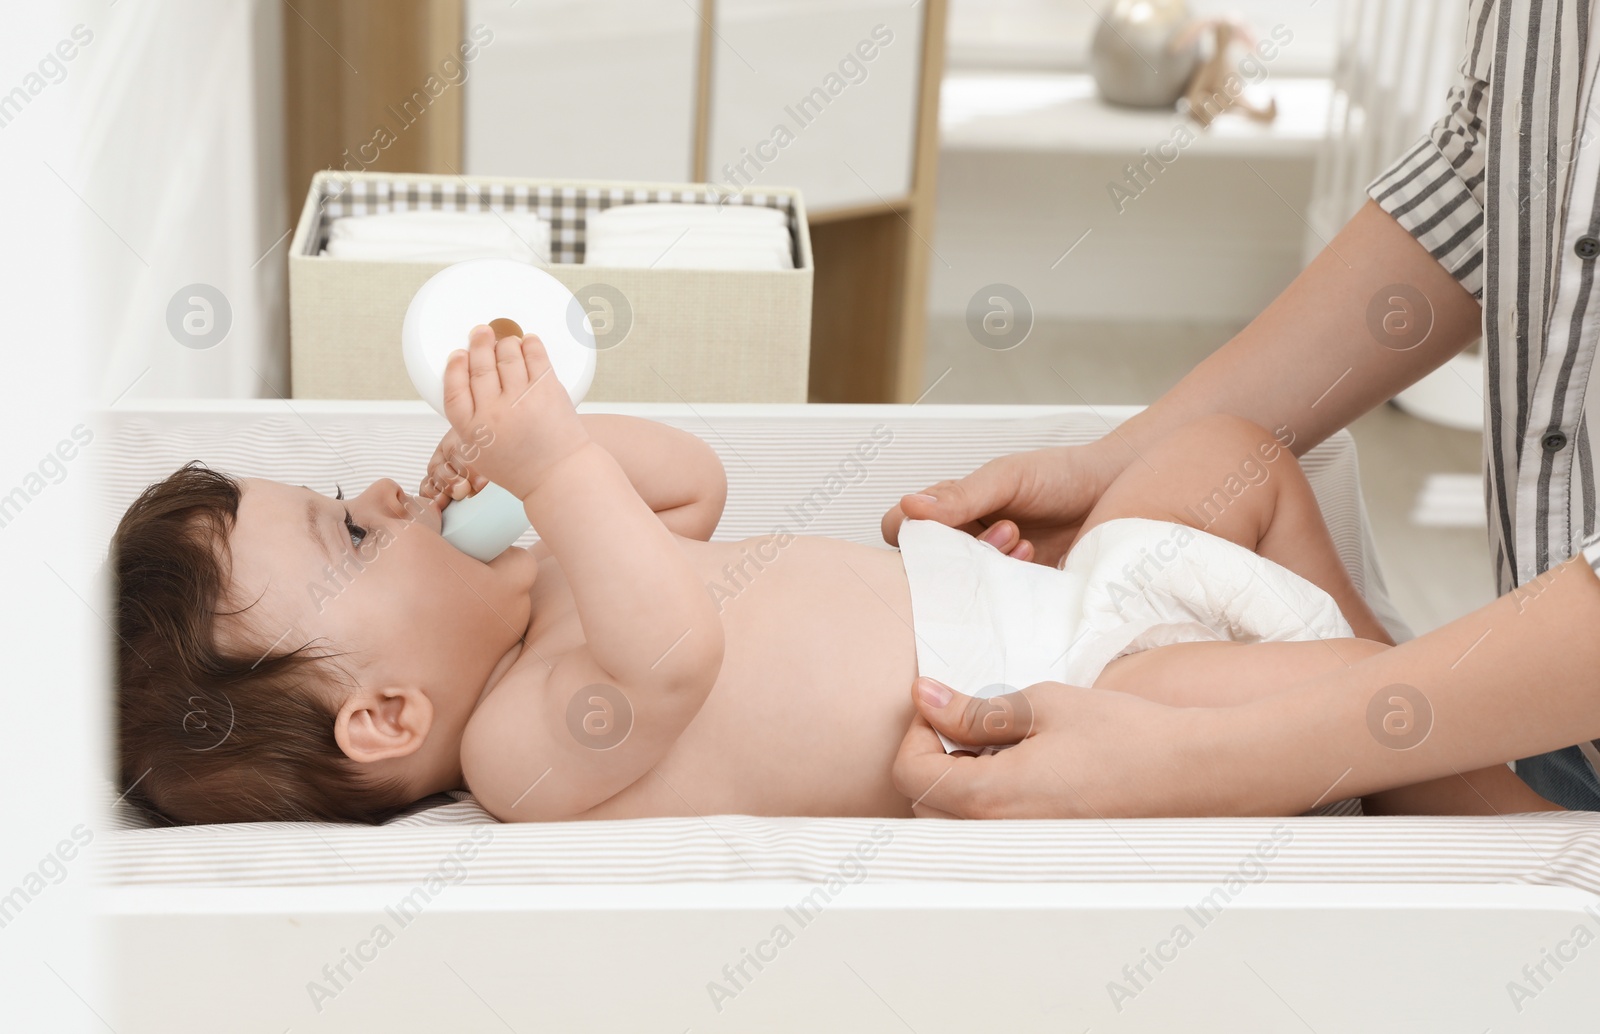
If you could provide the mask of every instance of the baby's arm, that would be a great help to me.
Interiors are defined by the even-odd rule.
[[[493,434],[475,468],[519,498],[548,548],[558,559],[574,599],[586,643],[562,656],[545,678],[520,670],[494,687],[475,714],[461,745],[462,773],[484,807],[499,819],[520,821],[572,817],[610,797],[648,772],[697,713],[720,670],[724,641],[718,613],[673,535],[638,495],[616,458],[588,436],[536,337],[493,341],[491,333],[474,334],[468,357],[453,355],[445,372],[445,414],[464,436],[482,428]],[[620,741],[590,734],[592,715],[619,722]]]
[[[726,477],[719,457],[706,443],[694,435],[660,423],[622,414],[583,414],[578,417],[592,439],[612,454],[624,471],[636,492],[671,531],[688,538],[708,540],[719,522],[726,499]],[[483,446],[470,446],[453,427],[437,445],[419,492],[429,499],[443,492],[458,500],[472,493],[465,479]]]
[[[721,518],[727,495],[726,473],[716,452],[696,435],[661,423],[623,414],[583,414],[579,416],[591,438],[614,456],[639,496],[672,532],[690,539],[709,540]]]

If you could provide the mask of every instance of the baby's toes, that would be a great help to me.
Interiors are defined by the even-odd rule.
[[[529,334],[522,340],[522,352],[527,369],[531,378],[536,378],[551,369],[551,363],[546,349],[542,342],[537,335]]]

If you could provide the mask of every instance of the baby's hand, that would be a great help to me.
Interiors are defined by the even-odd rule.
[[[419,486],[419,494],[426,498],[447,502],[467,498],[477,493],[488,483],[488,479],[473,469],[472,464],[480,457],[482,448],[488,441],[464,440],[452,427],[444,436],[429,461],[426,475]],[[486,429],[482,437],[489,439]]]
[[[590,441],[568,393],[554,373],[544,346],[537,336],[505,337],[496,342],[492,330],[484,326],[474,328],[468,349],[451,354],[444,373],[444,406],[446,415],[460,439],[483,444],[470,469],[526,500],[550,469]]]

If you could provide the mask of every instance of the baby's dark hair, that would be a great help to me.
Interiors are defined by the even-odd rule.
[[[348,681],[329,653],[306,644],[278,653],[280,645],[246,627],[236,646],[225,647],[218,637],[218,615],[242,615],[249,605],[229,611],[229,536],[237,519],[242,487],[236,480],[193,461],[144,491],[123,516],[110,545],[116,603],[116,702],[119,779],[129,801],[177,823],[204,823],[271,820],[380,821],[410,803],[399,780],[376,781],[362,775],[337,744],[333,731],[336,712],[328,689]]]

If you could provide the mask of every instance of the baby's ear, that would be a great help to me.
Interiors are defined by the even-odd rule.
[[[423,745],[430,730],[434,714],[431,702],[418,686],[389,686],[375,689],[360,689],[344,702],[336,716],[334,733],[337,743],[346,756],[360,764],[413,755]]]

